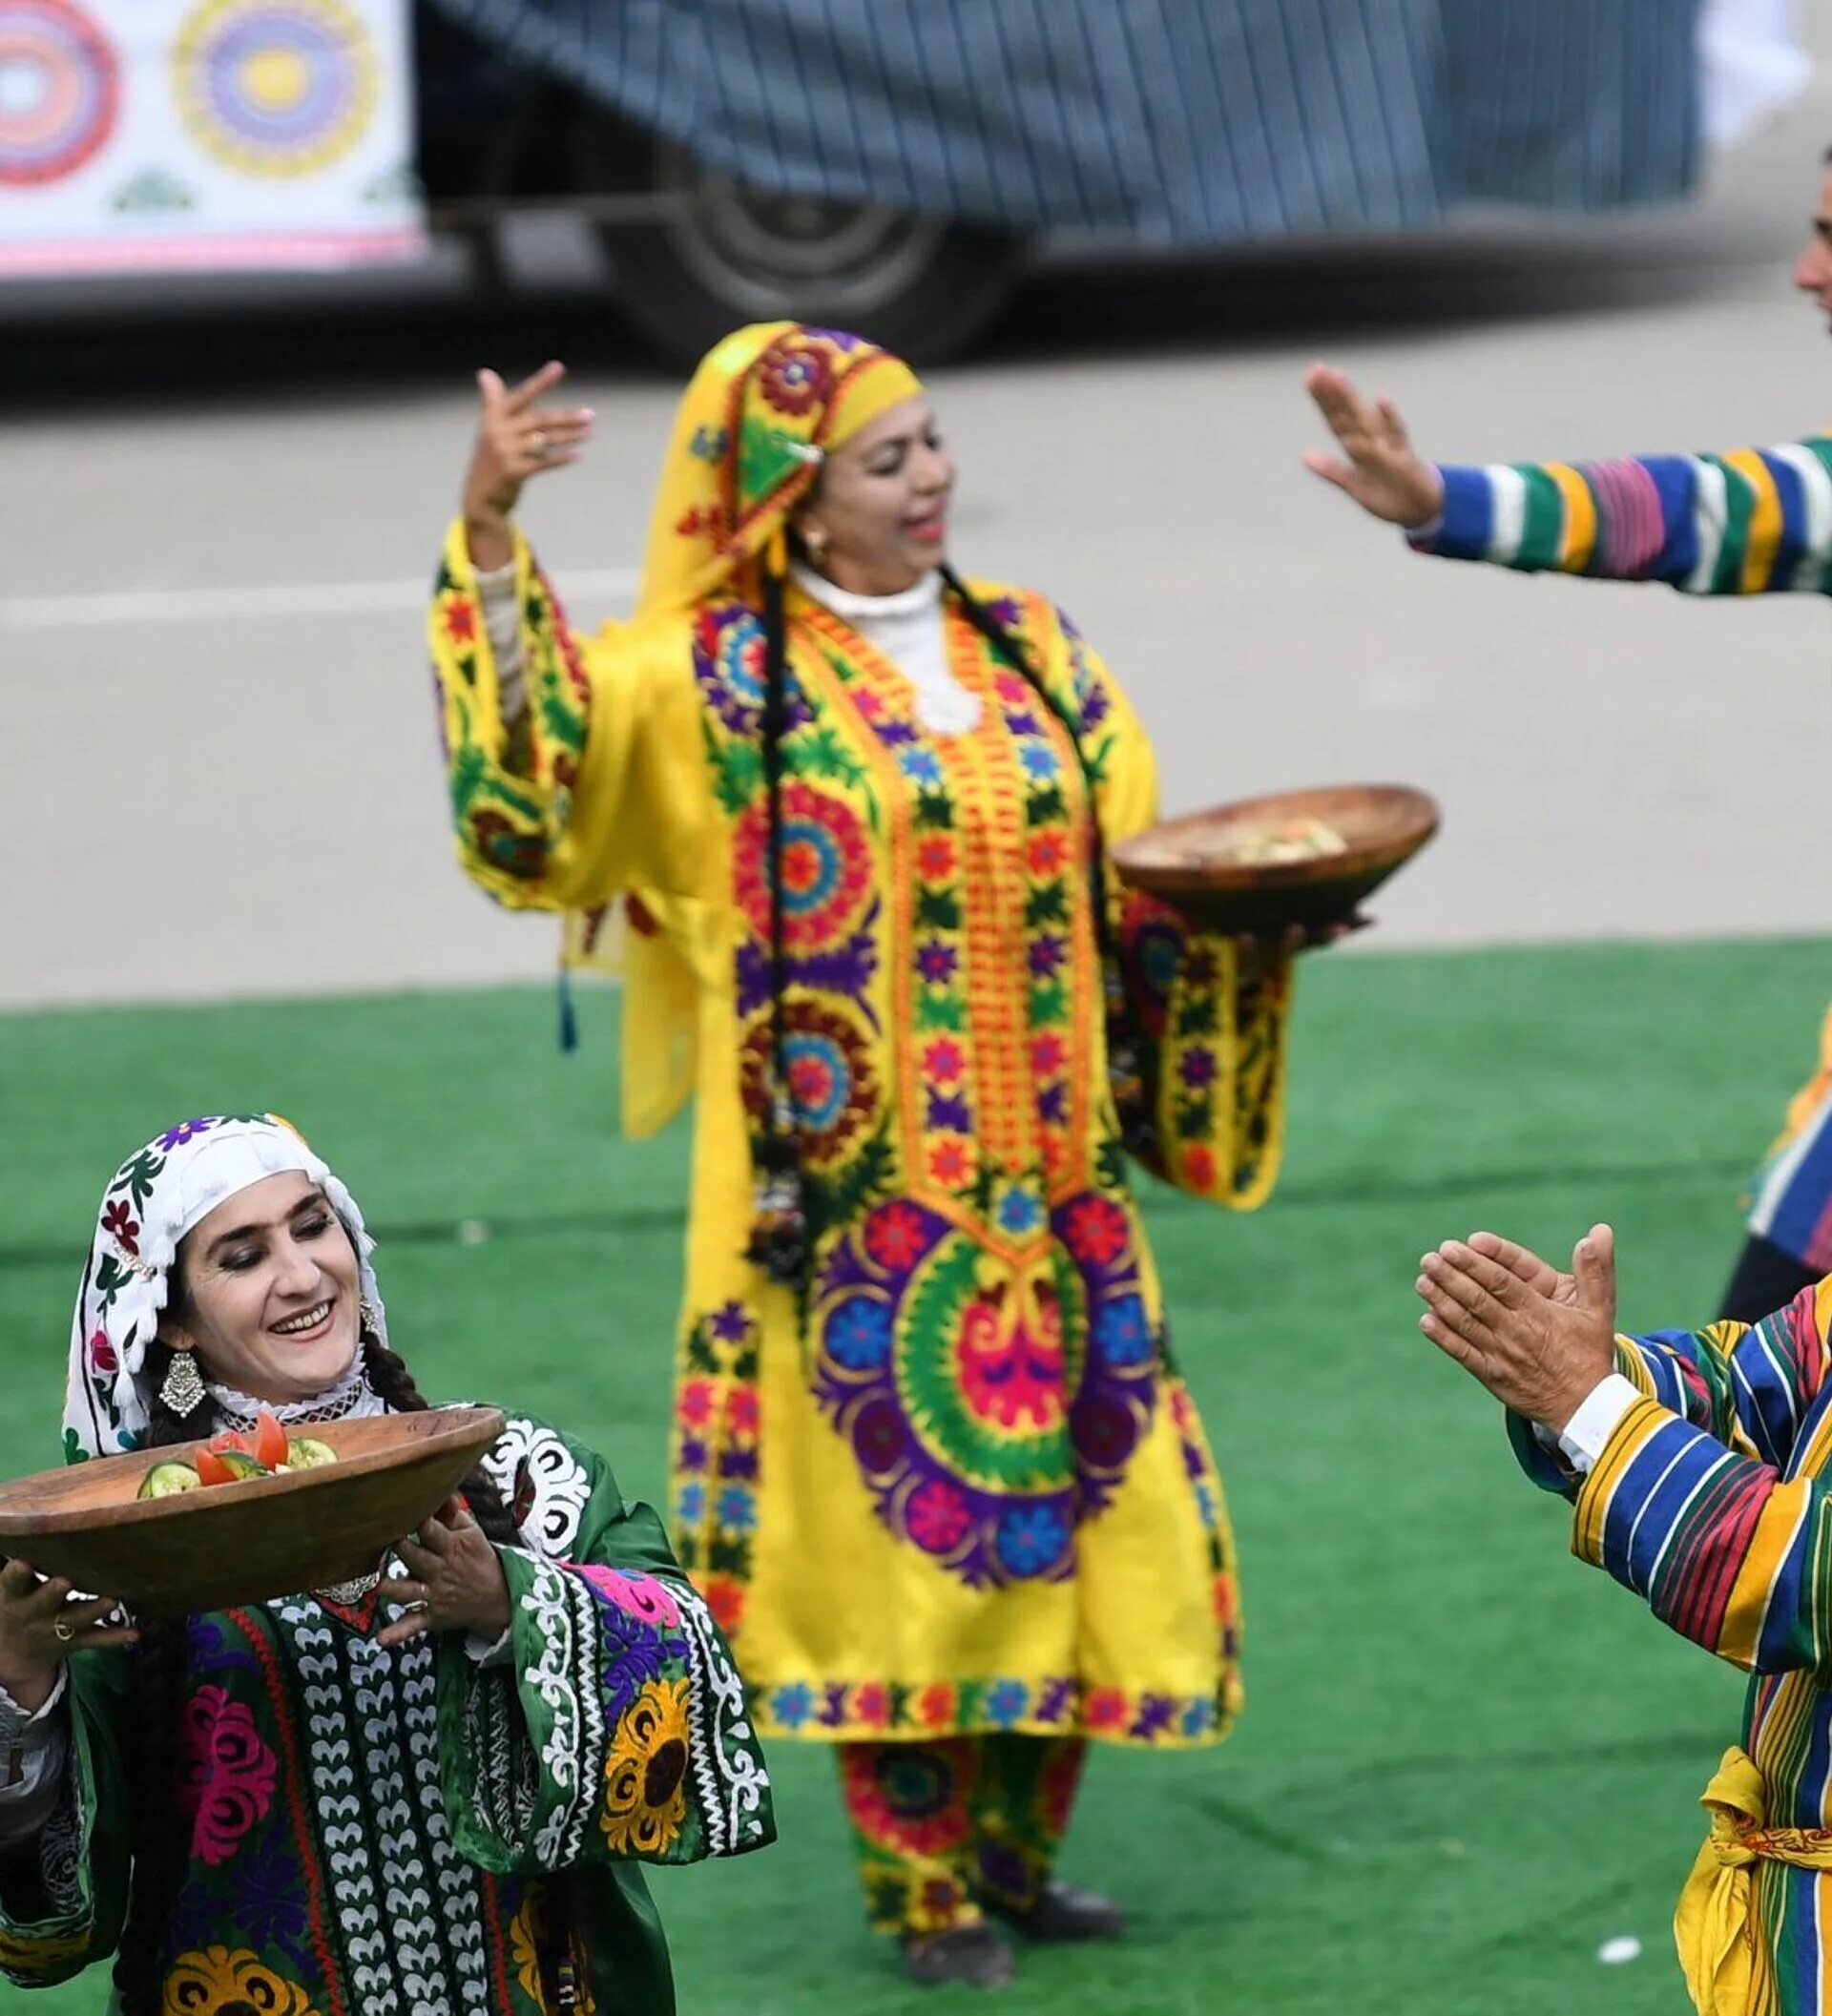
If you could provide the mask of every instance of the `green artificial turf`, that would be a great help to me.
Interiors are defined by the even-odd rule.
[[[1313,960],[1300,987],[1285,1181],[1261,1214],[1230,1220],[1155,1190],[1147,1201],[1184,1365],[1203,1407],[1227,1482],[1244,1561],[1249,1711],[1218,1752],[1156,1757],[1096,1750],[1063,1869],[1123,1899],[1135,1920],[1123,1949],[1034,1952],[997,2006],[1013,2016],[1322,2011],[1401,2016],[1634,2016],[1684,2006],[1667,1923],[1702,1827],[1696,1798],[1736,1728],[1738,1678],[1659,1628],[1626,1593],[1569,1559],[1563,1509],[1517,1478],[1491,1403],[1417,1336],[1410,1285],[1423,1246],[1486,1222],[1559,1252],[1596,1216],[1618,1227],[1625,1322],[1645,1327],[1705,1320],[1738,1242],[1738,1191],[1812,1053],[1832,976],[1832,944],[1595,947]],[[429,1392],[510,1400],[566,1421],[607,1451],[633,1493],[660,1493],[686,1136],[630,1146],[613,1133],[614,995],[589,1001],[584,1053],[558,1057],[545,993],[510,989],[279,1005],[40,1013],[0,1018],[0,1474],[53,1459],[70,1296],[102,1180],[133,1145],[191,1112],[270,1105],[304,1127],[350,1182],[377,1229],[393,1329]],[[874,2015],[981,2006],[977,1996],[909,1989],[862,1922],[824,1751],[779,1742],[772,1751],[782,1841],[759,1858],[656,1877],[688,2016]],[[95,1977],[21,2005],[45,2016],[99,2010]],[[1598,1946],[1624,1933],[1644,1943],[1638,1962],[1605,1967]]]

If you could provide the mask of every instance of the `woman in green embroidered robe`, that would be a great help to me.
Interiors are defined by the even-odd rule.
[[[1241,1210],[1268,1195],[1278,1165],[1290,963],[1280,950],[1207,937],[1115,885],[1105,850],[1155,818],[1153,751],[1123,694],[1062,613],[1037,593],[959,580],[941,564],[953,468],[908,367],[857,337],[778,322],[740,331],[712,352],[684,397],[663,469],[635,622],[577,639],[509,512],[529,475],[578,459],[593,416],[541,403],[557,366],[511,390],[483,373],[484,418],[461,519],[448,533],[430,616],[461,864],[499,903],[570,912],[572,954],[591,951],[612,900],[626,898],[625,1125],[645,1134],[696,1094],[695,1169],[673,1457],[672,1529],[750,1681],[763,1732],[838,1744],[875,1922],[901,1933],[921,1972],[951,1930],[970,1978],[1002,1977],[1008,1964],[982,1929],[988,1904],[1036,1937],[1117,1928],[1112,1907],[1069,1910],[1050,1870],[1087,1736],[1165,1750],[1218,1741],[1240,1703],[1234,1545],[1200,1422],[1171,1360],[1157,1278],[1125,1171],[1125,1150],[1192,1194]]]
[[[0,1971],[22,1988],[58,1984],[114,1954],[115,2006],[130,2016],[257,2010],[271,2016],[525,2016],[562,2009],[667,2016],[675,2005],[666,1946],[636,1865],[745,1852],[774,1838],[768,1787],[737,1675],[712,1618],[677,1566],[655,1513],[623,1499],[604,1461],[568,1434],[514,1414],[463,1493],[397,1549],[406,1573],[135,1630],[16,1560],[0,1571]],[[189,1120],[148,1144],[110,1181],[73,1324],[66,1447],[75,1461],[244,1425],[265,1403],[288,1426],[426,1406],[388,1338],[361,1216],[346,1190],[284,1122],[248,1114]]]

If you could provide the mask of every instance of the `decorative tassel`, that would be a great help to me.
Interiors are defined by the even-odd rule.
[[[563,964],[558,969],[556,981],[559,1047],[563,1054],[571,1054],[579,1048],[579,1036],[575,1006],[569,968]]]

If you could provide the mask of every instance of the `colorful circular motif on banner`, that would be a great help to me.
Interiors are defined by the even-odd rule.
[[[377,96],[377,60],[363,20],[337,0],[205,0],[183,24],[175,52],[175,85],[180,115],[193,137],[218,160],[251,175],[282,177],[315,173],[352,148],[369,127]]]
[[[114,132],[119,104],[119,65],[114,50],[97,24],[69,0],[0,0],[0,184],[25,185],[49,183],[66,177],[90,160]]]

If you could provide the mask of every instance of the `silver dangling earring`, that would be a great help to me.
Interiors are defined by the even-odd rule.
[[[828,545],[828,535],[812,527],[802,530],[802,542],[812,563],[818,568],[824,562]]]
[[[205,1386],[199,1376],[193,1352],[188,1349],[175,1352],[159,1391],[159,1398],[167,1408],[181,1419],[192,1414],[205,1398]]]

